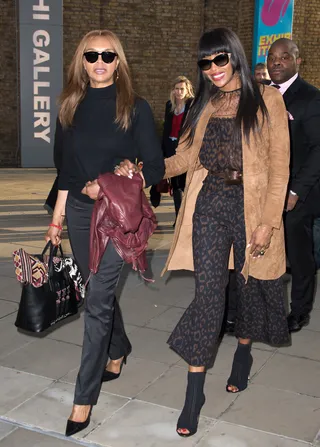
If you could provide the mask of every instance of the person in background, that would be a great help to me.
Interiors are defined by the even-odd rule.
[[[270,79],[266,64],[264,63],[259,63],[255,65],[254,72],[254,77],[256,81],[262,83],[260,82],[265,83],[265,81],[269,81]]]
[[[313,219],[320,216],[320,93],[319,89],[303,80],[298,74],[300,65],[302,61],[296,43],[289,39],[281,38],[274,42],[268,51],[267,62],[268,69],[271,79],[271,85],[279,90],[282,95],[286,105],[290,131],[291,151],[290,176],[287,199],[285,207],[286,214],[284,219],[285,225],[286,248],[292,276],[291,301],[291,311],[288,317],[289,331],[294,332],[299,331],[309,323],[314,298],[316,265],[314,256],[313,235]]]
[[[225,291],[229,279],[228,262],[232,247],[234,263],[229,263],[236,271],[238,300],[235,332],[238,340],[231,373],[226,386],[226,392],[236,393],[246,389],[252,364],[251,345],[254,340],[279,345],[289,341],[282,276],[285,271],[285,252],[282,216],[289,175],[289,139],[287,113],[281,95],[273,88],[258,84],[252,79],[244,50],[237,35],[231,29],[219,28],[203,34],[200,40],[198,54],[198,83],[197,92],[188,114],[176,154],[165,160],[167,178],[187,173],[186,187],[169,256],[164,270],[195,270],[196,296],[171,334],[168,343],[188,364],[188,380],[184,407],[177,423],[177,433],[185,438],[196,433],[200,411],[205,402],[204,387],[206,369],[211,366],[218,343],[225,305]]]
[[[191,103],[194,96],[193,87],[191,82],[186,76],[178,76],[173,82],[170,94],[170,100],[166,103],[164,124],[162,140],[162,147],[165,159],[174,155],[179,141],[180,133],[189,109]],[[176,217],[177,217],[181,204],[183,192],[185,187],[186,174],[182,174],[171,178],[171,184],[173,191],[173,197]]]
[[[124,159],[130,160],[134,163],[137,158],[143,163],[143,169],[139,171],[146,187],[160,181],[164,173],[164,162],[159,139],[156,130],[152,112],[148,103],[135,95],[127,62],[123,48],[117,36],[109,30],[95,30],[86,34],[81,40],[72,59],[68,74],[68,80],[60,98],[60,109],[56,132],[56,143],[62,156],[59,180],[59,189],[52,220],[46,235],[46,241],[50,240],[55,245],[60,244],[63,221],[66,214],[72,252],[84,279],[89,277],[90,224],[95,201],[98,196],[100,188],[97,180],[100,174],[117,171],[116,167]],[[84,337],[80,369],[77,377],[73,409],[66,427],[66,436],[71,436],[89,426],[92,407],[97,404],[102,382],[116,379],[120,376],[123,365],[131,351],[131,344],[125,332],[120,310],[115,293],[123,262],[110,239],[96,274],[90,276],[85,300],[86,304],[84,320]]]

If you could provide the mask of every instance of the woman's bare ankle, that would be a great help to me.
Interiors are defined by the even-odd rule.
[[[75,422],[84,422],[88,417],[89,413],[91,409],[91,405],[80,405],[74,404],[72,410],[71,415],[69,419]]]
[[[116,373],[116,374],[120,372],[121,365],[124,357],[121,357],[121,358],[113,360],[111,358],[105,369],[110,372]]]

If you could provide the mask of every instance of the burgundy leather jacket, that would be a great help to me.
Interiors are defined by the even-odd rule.
[[[157,225],[155,216],[143,191],[143,180],[139,174],[134,174],[132,179],[124,176],[120,176],[110,173],[102,174],[98,179],[98,183],[100,187],[98,198],[94,206],[91,222],[90,235],[90,257],[89,266],[91,273],[95,274],[98,270],[99,265],[110,237],[116,250],[125,262],[132,263],[134,269],[143,272],[147,269],[146,251],[148,240],[154,231]]]

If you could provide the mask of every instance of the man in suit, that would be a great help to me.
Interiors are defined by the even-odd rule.
[[[290,332],[296,332],[308,324],[314,296],[316,267],[313,252],[313,243],[312,228],[314,218],[320,215],[320,90],[303,80],[298,73],[301,62],[297,45],[290,39],[281,38],[273,43],[268,53],[267,66],[271,81],[271,85],[279,89],[282,94],[288,113],[291,142],[291,152],[290,175],[287,200],[285,210],[285,228],[287,255],[290,263],[292,277],[291,312],[288,318],[288,323]]]

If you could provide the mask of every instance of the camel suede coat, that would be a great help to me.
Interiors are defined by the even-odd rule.
[[[267,86],[262,86],[263,98],[269,113],[269,119],[262,124],[262,114],[258,112],[258,118],[261,125],[261,136],[251,134],[249,145],[242,136],[244,204],[244,210],[247,246],[258,224],[267,224],[274,228],[270,246],[266,251],[264,256],[257,258],[250,257],[250,248],[247,247],[242,273],[247,281],[249,275],[259,280],[270,280],[279,278],[285,271],[286,263],[283,224],[282,217],[289,176],[289,169],[290,149],[287,112],[281,94],[274,88]],[[192,244],[192,224],[196,201],[204,180],[208,172],[201,164],[199,160],[199,154],[207,124],[211,116],[215,114],[215,107],[210,101],[203,112],[196,128],[193,144],[188,148],[185,139],[181,139],[175,155],[165,160],[167,178],[176,176],[187,172],[186,184],[183,200],[176,224],[173,241],[163,274],[168,270],[194,270]],[[233,268],[233,252],[231,247],[229,268]]]

